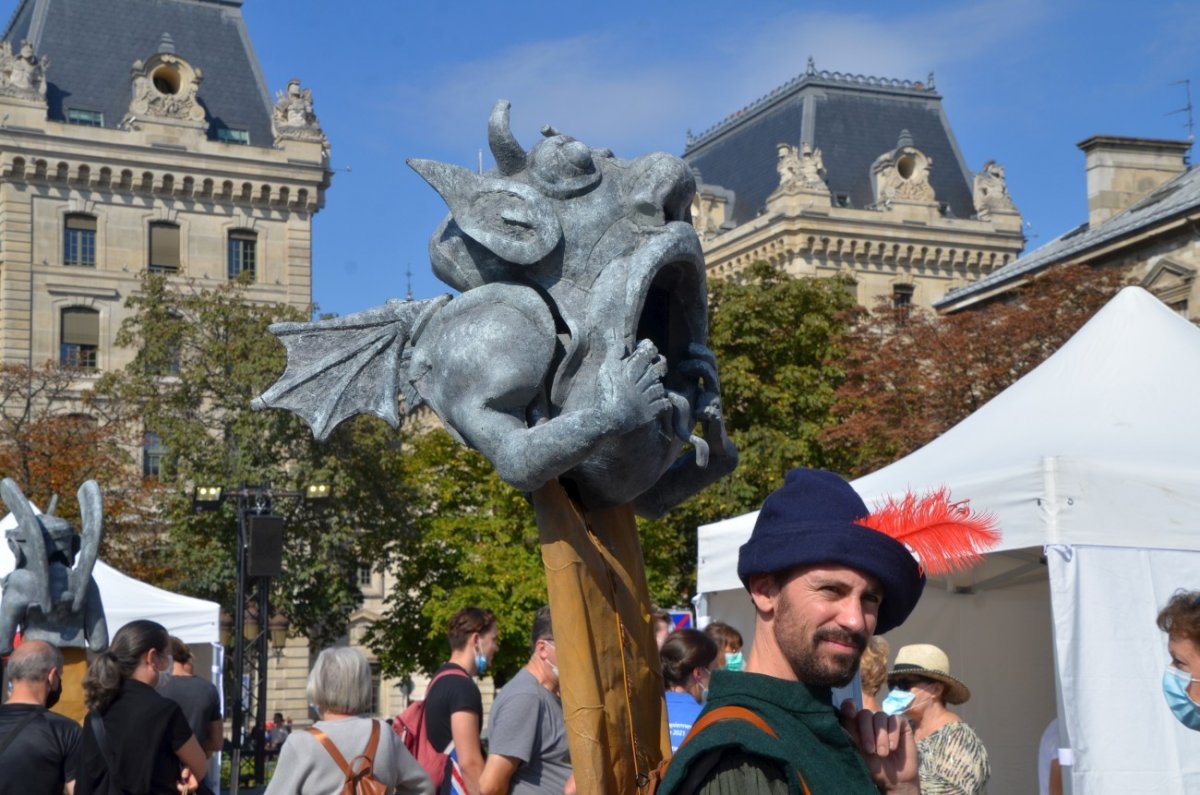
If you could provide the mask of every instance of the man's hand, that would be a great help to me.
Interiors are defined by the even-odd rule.
[[[909,795],[919,795],[918,760],[915,736],[907,720],[880,712],[858,710],[854,702],[848,699],[842,705],[839,718],[843,727],[866,762],[874,782],[881,792]]]

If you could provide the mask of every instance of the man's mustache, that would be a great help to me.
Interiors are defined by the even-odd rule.
[[[814,634],[814,643],[827,640],[853,646],[858,652],[862,653],[866,649],[869,638],[865,634],[833,629],[817,630]]]

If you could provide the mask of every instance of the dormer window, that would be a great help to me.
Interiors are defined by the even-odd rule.
[[[247,145],[251,142],[248,129],[224,127],[218,127],[216,130],[216,136],[217,140],[229,143]]]
[[[103,112],[76,108],[68,108],[66,111],[66,118],[68,123],[82,126],[103,127],[104,123]]]

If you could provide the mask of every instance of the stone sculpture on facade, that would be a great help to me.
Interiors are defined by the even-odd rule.
[[[202,123],[205,118],[205,110],[196,97],[203,78],[202,70],[190,66],[185,60],[170,52],[161,51],[146,61],[136,60],[131,68],[132,96],[129,111],[131,115],[196,123]]]
[[[733,470],[738,454],[724,431],[716,359],[707,347],[706,275],[700,242],[689,218],[696,181],[685,162],[660,152],[625,162],[547,126],[539,143],[527,152],[509,131],[509,103],[500,101],[489,118],[489,143],[498,167],[488,175],[427,159],[408,162],[445,200],[451,212],[434,233],[429,249],[435,275],[463,294],[418,302],[395,302],[336,320],[271,327],[288,350],[288,370],[255,404],[294,410],[308,421],[319,439],[355,413],[371,413],[397,424],[399,392],[409,411],[426,402],[458,439],[486,455],[506,482],[532,495],[543,543],[573,764],[599,792],[630,792],[669,747],[661,704],[662,684],[633,512],[654,517]]]
[[[825,180],[826,173],[820,149],[814,147],[806,141],[799,148],[783,143],[777,144],[778,156],[777,168],[780,178],[780,183],[777,191],[783,193],[807,192],[830,193]]]
[[[6,477],[0,484],[0,496],[16,520],[16,527],[6,531],[6,541],[15,558],[15,569],[3,580],[0,598],[0,656],[12,652],[15,631],[20,628],[23,639],[43,640],[61,648],[74,648],[101,651],[107,648],[109,637],[99,589],[92,575],[98,557],[102,532],[102,504],[99,484],[89,479],[78,491],[83,533],[78,536],[69,521],[54,515],[57,499],[53,499],[45,514],[37,516],[15,481]]]
[[[0,95],[36,101],[45,101],[47,87],[46,74],[49,67],[49,57],[44,54],[40,60],[34,55],[33,46],[27,41],[22,41],[18,50],[15,54],[8,42],[0,42]]]
[[[975,178],[973,192],[974,206],[979,216],[985,219],[993,212],[1015,213],[1016,209],[1007,188],[1004,167],[995,161],[988,160]]]
[[[277,91],[277,99],[273,112],[272,124],[276,142],[285,139],[313,141],[325,143],[326,139],[314,111],[311,89],[301,87],[300,80],[294,78],[288,82],[286,91]]]
[[[917,203],[936,203],[936,197],[929,180],[933,160],[913,146],[913,140],[908,131],[904,129],[901,133],[896,149],[881,155],[872,166],[872,176],[877,207],[886,208],[895,200]]]

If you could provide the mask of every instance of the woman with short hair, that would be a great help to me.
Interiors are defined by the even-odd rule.
[[[717,644],[702,632],[692,629],[682,629],[669,634],[660,651],[660,655],[664,681],[666,688],[665,698],[672,751],[676,751],[701,712],[706,697],[712,669],[716,663],[718,652]]]
[[[84,721],[80,768],[75,782],[75,795],[117,791],[147,795],[178,795],[179,791],[195,792],[199,786],[196,774],[203,775],[207,760],[179,705],[156,692],[156,687],[170,677],[172,667],[167,630],[158,623],[139,619],[123,626],[113,638],[108,649],[98,655],[88,668],[83,684],[88,714]]]
[[[1164,674],[1162,685],[1167,704],[1176,719],[1189,729],[1200,732],[1200,591],[1189,591],[1179,590],[1157,616],[1157,625],[1168,637],[1168,650],[1170,662]]]
[[[347,776],[334,753],[355,770],[363,769],[359,756],[368,755],[373,776],[387,786],[390,792],[418,795],[433,795],[434,788],[427,774],[406,749],[398,736],[382,722],[367,716],[371,709],[372,681],[369,663],[361,653],[349,647],[337,647],[322,650],[308,678],[307,696],[321,718],[310,730],[293,732],[281,749],[275,772],[266,791],[270,795],[325,795],[341,791]]]

